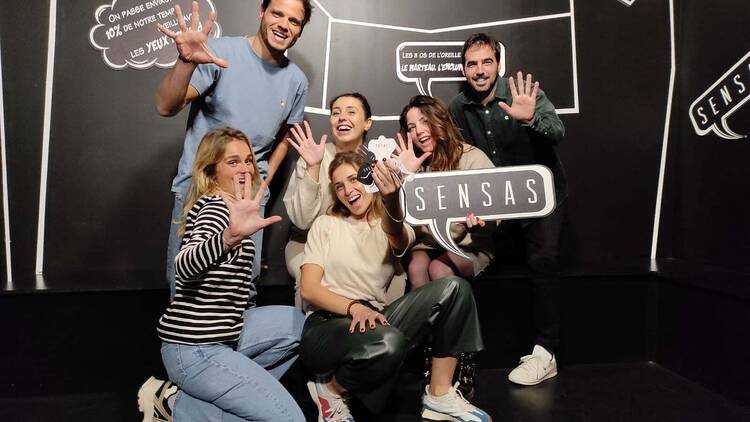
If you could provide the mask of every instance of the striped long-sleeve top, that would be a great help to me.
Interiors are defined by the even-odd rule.
[[[176,281],[176,294],[170,305],[159,320],[157,330],[160,338],[166,342],[188,344],[205,344],[236,341],[239,337],[243,324],[243,313],[249,307],[255,305],[256,290],[251,281],[253,258],[255,251],[254,244],[249,236],[242,240],[240,245],[225,253],[223,249],[222,233],[228,226],[229,212],[221,196],[202,196],[187,214],[186,226],[181,249],[175,259]]]

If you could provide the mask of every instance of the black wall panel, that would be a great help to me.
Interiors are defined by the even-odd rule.
[[[750,245],[747,241],[750,230],[750,221],[747,217],[747,209],[750,204],[750,189],[746,181],[750,175],[747,159],[750,155],[750,106],[742,105],[727,119],[727,126],[745,138],[733,140],[725,139],[715,132],[699,135],[690,118],[691,104],[704,96],[706,91],[750,52],[750,27],[746,24],[750,13],[750,3],[739,0],[724,0],[710,3],[680,2],[678,9],[678,57],[677,100],[672,118],[669,152],[670,158],[667,174],[669,183],[665,200],[665,227],[663,248],[659,254],[695,265],[702,265],[740,272],[746,274],[750,273]],[[724,86],[731,97],[730,106],[736,106],[750,94],[750,69],[747,60],[729,75],[731,79],[718,85]],[[704,107],[704,114],[716,120],[706,100],[698,103]],[[726,104],[720,95],[713,95],[717,108],[725,108]],[[744,89],[734,80],[731,76],[737,76]]]
[[[568,136],[559,149],[570,178],[570,217],[563,250],[567,262],[582,264],[605,261],[619,265],[649,258],[650,246],[669,69],[668,3],[636,1],[631,8],[616,0],[597,2],[554,0],[531,2],[517,0],[456,2],[447,0],[399,2],[389,0],[365,2],[321,1],[303,35],[289,55],[306,73],[311,83],[308,106],[322,108],[331,97],[343,91],[360,90],[371,99],[376,115],[396,115],[409,97],[418,93],[415,84],[398,81],[395,71],[395,46],[404,41],[461,41],[476,28],[464,28],[431,34],[338,22],[332,23],[330,65],[325,92],[325,49],[328,25],[326,11],[337,18],[416,28],[434,29],[574,12],[572,17],[512,22],[485,28],[506,44],[508,73],[521,70],[533,73],[558,108],[571,109],[575,106],[575,81],[578,87],[578,113],[562,114]],[[49,287],[65,288],[66,280],[76,280],[75,288],[108,288],[111,279],[139,279],[133,284],[162,286],[166,239],[172,198],[169,189],[181,148],[187,113],[171,118],[160,118],[153,109],[153,91],[166,70],[157,68],[113,70],[106,66],[100,51],[89,45],[88,32],[95,24],[94,13],[101,1],[58,2],[57,47],[52,109],[44,268]],[[3,49],[3,63],[17,61],[15,76],[5,75],[6,94],[18,99],[17,111],[8,112],[9,137],[22,133],[29,141],[16,143],[21,152],[8,157],[25,178],[11,174],[12,191],[26,194],[11,202],[15,254],[19,269],[28,274],[33,270],[39,180],[25,184],[25,180],[39,172],[48,2],[34,0],[22,13],[29,13],[24,37],[14,35]],[[214,1],[224,35],[253,34],[257,29],[257,5],[252,2]],[[289,225],[280,224],[267,231],[265,251],[272,281],[285,282],[283,252]],[[460,82],[432,84],[434,94],[448,101],[460,87]],[[394,121],[376,121],[370,136],[393,135],[397,127]],[[284,180],[278,177],[272,190],[278,195],[268,208],[274,213],[285,215],[280,199]],[[307,116],[318,135],[328,131],[327,117],[309,112]],[[23,78],[24,86],[35,88],[25,97],[11,78]],[[6,29],[22,25],[3,14],[3,41]]]
[[[35,262],[36,234],[43,120],[45,75],[46,70],[47,44],[48,1],[37,0],[25,3],[22,8],[15,2],[4,0],[0,9],[0,53],[2,57],[3,87],[9,191],[9,218],[13,237],[12,242],[13,270],[18,283],[33,273]]]

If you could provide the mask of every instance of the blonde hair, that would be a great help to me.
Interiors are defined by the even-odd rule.
[[[231,142],[236,141],[245,142],[250,148],[254,171],[251,180],[253,194],[259,189],[260,181],[256,159],[250,141],[241,130],[226,127],[211,130],[204,135],[198,147],[193,166],[191,185],[186,196],[179,235],[184,235],[186,221],[189,211],[200,198],[205,195],[217,195],[221,190],[216,175],[216,165],[223,159],[227,145]]]
[[[351,214],[350,210],[339,200],[334,187],[333,178],[333,174],[335,170],[343,165],[351,165],[357,172],[366,161],[360,154],[352,152],[340,152],[335,155],[330,165],[328,174],[331,181],[330,188],[330,192],[333,196],[334,200],[328,211],[329,215],[341,217],[349,217]],[[384,210],[381,197],[379,193],[373,193],[373,198],[365,214],[367,220],[379,218],[384,214]]]

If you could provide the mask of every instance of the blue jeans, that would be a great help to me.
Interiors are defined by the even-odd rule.
[[[298,356],[297,352],[305,316],[297,309],[289,306],[266,306],[245,310],[243,330],[235,348],[227,344],[189,345],[162,343],[161,354],[169,379],[180,387],[173,411],[173,421],[178,422],[193,421],[222,422],[263,421],[304,421],[304,415],[292,397],[278,381]]]
[[[170,298],[174,298],[175,292],[175,269],[174,264],[175,258],[180,249],[182,237],[178,235],[183,219],[184,197],[181,193],[174,193],[174,203],[171,218],[170,231],[168,241],[167,255],[166,276],[170,290]],[[252,276],[253,279],[260,275],[260,271],[263,237],[263,231],[261,230],[251,235],[255,245],[255,251]],[[265,206],[263,203],[259,210],[260,216],[265,216]]]

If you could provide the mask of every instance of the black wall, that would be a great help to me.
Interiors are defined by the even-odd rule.
[[[637,2],[630,8],[617,1],[591,3],[553,0],[539,2],[507,1],[500,7],[493,1],[422,1],[407,2],[321,2],[327,11],[339,18],[430,29],[568,12],[574,7],[574,18],[487,27],[506,45],[508,74],[520,70],[532,72],[558,108],[574,108],[574,63],[577,67],[578,113],[562,115],[568,135],[559,149],[570,178],[570,220],[564,243],[565,260],[576,265],[603,261],[618,266],[649,258],[669,68],[668,2]],[[100,1],[58,3],[58,11],[44,255],[44,273],[48,288],[105,289],[113,278],[131,280],[134,285],[162,285],[171,196],[168,189],[180,154],[186,114],[169,119],[158,117],[153,108],[153,91],[166,70],[160,68],[113,70],[105,65],[101,53],[88,43],[88,30],[95,24],[94,13]],[[36,225],[44,99],[48,2],[34,0],[21,10],[23,21],[3,11],[1,28],[9,151],[11,223],[14,229],[14,271],[21,284],[33,285]],[[328,18],[319,7],[299,42],[289,53],[310,78],[309,106],[322,107],[323,100],[343,91],[358,90],[370,97],[376,115],[396,115],[408,98],[418,93],[415,84],[398,81],[395,72],[395,47],[402,41],[463,40],[474,28],[431,34],[332,23],[331,58],[327,92],[323,93],[324,55]],[[251,2],[215,1],[224,35],[253,34],[257,28],[257,7]],[[266,258],[271,267],[266,282],[286,282],[282,250],[289,226],[281,224],[266,233]],[[433,83],[433,93],[448,101],[460,87],[459,83]],[[377,121],[370,135],[393,135],[397,127],[394,121]],[[327,117],[307,113],[318,135],[328,131]],[[280,199],[284,180],[276,180],[277,200],[271,204],[272,212],[285,214]],[[575,24],[575,44],[569,29]]]
[[[657,361],[667,367],[705,384],[727,396],[746,404],[750,403],[746,380],[750,367],[744,359],[735,359],[738,350],[748,350],[750,342],[746,334],[750,312],[750,247],[747,241],[750,231],[750,222],[746,211],[750,205],[750,190],[746,181],[750,173],[747,163],[750,152],[749,137],[730,141],[714,133],[699,135],[690,118],[690,106],[750,51],[750,27],[746,24],[750,13],[750,3],[740,0],[722,0],[715,2],[676,2],[677,73],[674,105],[671,119],[658,264],[659,272],[665,280],[659,295]],[[750,106],[744,104],[727,119],[727,126],[739,134],[750,136]],[[746,64],[736,72],[744,82],[750,79],[750,69]],[[739,86],[729,84],[733,101],[740,101]],[[724,101],[718,96],[714,102],[721,107]]]

